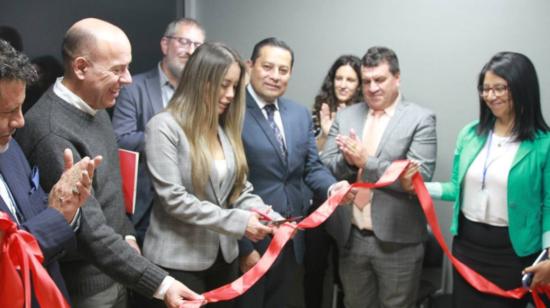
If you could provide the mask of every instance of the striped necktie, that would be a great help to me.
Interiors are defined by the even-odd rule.
[[[274,120],[274,115],[276,108],[277,107],[273,104],[267,104],[264,108],[266,111],[269,124],[272,129],[277,141],[279,144],[279,149],[285,161],[286,161],[287,156],[287,152],[283,137],[281,132],[276,124]]]

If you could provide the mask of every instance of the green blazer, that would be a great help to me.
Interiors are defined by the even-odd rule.
[[[534,140],[521,142],[509,172],[508,181],[508,210],[509,232],[513,248],[518,256],[525,256],[538,252],[544,247],[550,247],[550,133],[538,132]],[[458,137],[454,157],[451,182],[441,183],[441,200],[455,201],[451,229],[451,233],[456,236],[458,229],[458,219],[461,206],[463,182],[466,172],[485,144],[488,136],[480,136],[475,132],[479,122],[475,121],[463,128]]]

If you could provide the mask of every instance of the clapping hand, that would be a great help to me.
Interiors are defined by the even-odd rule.
[[[366,148],[353,129],[351,129],[349,136],[343,135],[338,135],[336,138],[336,143],[338,147],[342,153],[347,163],[354,166],[358,168],[362,168],[366,165],[368,154]]]
[[[65,148],[64,155],[64,161],[65,165],[64,170],[58,182],[52,188],[50,193],[48,202],[50,207],[57,209],[65,218],[67,222],[71,222],[78,208],[80,208],[91,194],[91,188],[93,175],[95,170],[100,164],[102,160],[102,156],[97,156],[93,159],[85,157],[74,165],[73,156],[71,150]]]

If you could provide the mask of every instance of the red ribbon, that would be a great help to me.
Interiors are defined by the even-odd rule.
[[[41,307],[54,307],[69,308],[70,306],[49,275],[42,264],[43,256],[39,246],[35,238],[29,233],[23,230],[17,229],[17,225],[12,221],[6,213],[0,211],[0,231],[4,232],[4,236],[0,243],[0,279],[2,282],[2,288],[0,291],[0,307],[31,307],[31,275],[37,300]]]
[[[407,160],[400,160],[392,163],[376,183],[354,183],[345,191],[335,192],[317,209],[295,226],[287,223],[278,228],[267,250],[255,266],[238,279],[231,283],[202,294],[207,302],[215,302],[233,299],[243,294],[267,272],[279,254],[282,248],[291,237],[296,228],[301,229],[315,228],[325,221],[334,211],[351,188],[368,188],[373,189],[388,186],[396,181],[409,164]],[[420,173],[416,173],[413,177],[413,185],[427,220],[437,241],[455,268],[464,278],[467,282],[480,292],[511,298],[520,299],[529,291],[521,287],[511,290],[504,290],[494,284],[481,275],[470,268],[454,257],[445,242],[438,221],[432,200],[425,186]],[[550,288],[543,288],[539,287],[531,293],[537,308],[544,308],[545,306],[538,293],[543,293],[550,297]],[[179,308],[197,308],[202,306],[205,302],[199,301],[186,301]]]

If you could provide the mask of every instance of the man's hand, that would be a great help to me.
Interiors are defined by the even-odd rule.
[[[72,153],[69,149],[65,149],[64,154],[64,160],[65,164],[64,171],[59,180],[52,188],[50,193],[48,202],[50,207],[57,209],[64,217],[70,223],[73,219],[77,209],[81,207],[90,195],[92,180],[95,168],[99,166],[102,160],[102,156],[97,156],[92,160],[86,156],[76,164],[73,163],[73,157]]]
[[[172,308],[179,308],[185,301],[202,300],[203,304],[206,304],[203,296],[196,293],[191,290],[186,286],[180,282],[176,280],[171,284],[164,297],[164,301],[167,307]]]
[[[248,222],[248,224],[245,231],[245,236],[252,241],[255,242],[262,239],[269,234],[273,233],[273,229],[260,223],[258,218],[259,214],[252,212],[252,214]]]
[[[330,193],[332,194],[335,193],[346,191],[349,187],[350,185],[348,181],[344,180],[336,183],[332,185]],[[340,203],[343,204],[351,203],[354,200],[358,190],[357,188],[352,188],[344,197],[341,201]]]
[[[245,256],[241,256],[239,259],[239,263],[240,269],[242,273],[245,273],[253,267],[259,261],[261,257],[257,250],[253,250],[249,255]]]
[[[354,166],[358,168],[363,168],[366,164],[368,158],[368,154],[366,149],[362,142],[358,137],[354,130],[351,128],[349,136],[341,135],[336,136],[336,143],[338,147],[342,153],[347,163]]]

